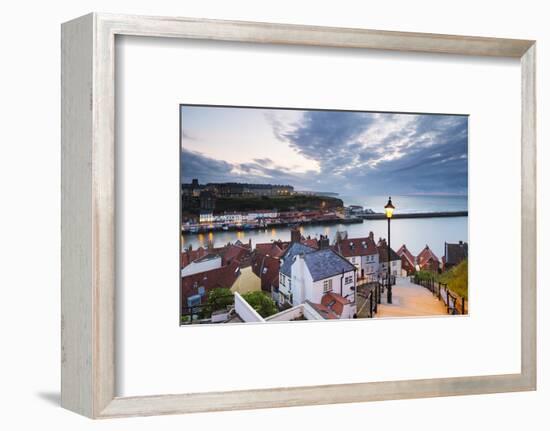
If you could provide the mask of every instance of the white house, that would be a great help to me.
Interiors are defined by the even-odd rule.
[[[337,252],[344,257],[357,268],[357,275],[359,279],[368,282],[376,281],[379,270],[379,252],[375,242],[373,232],[370,232],[368,237],[338,239],[333,248]]]
[[[312,252],[316,250],[298,242],[293,242],[286,250],[280,259],[281,262],[279,272],[279,304],[293,304],[292,284],[291,273],[292,265],[295,259],[298,254],[304,254]]]
[[[282,262],[280,270],[279,289],[279,303],[295,306],[306,302],[327,318],[352,318],[355,314],[356,268],[344,258],[330,248],[325,248],[318,250],[306,246],[300,243],[293,242],[281,258]]]

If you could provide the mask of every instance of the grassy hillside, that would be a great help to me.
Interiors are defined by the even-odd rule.
[[[416,276],[422,280],[431,280],[434,276],[436,281],[447,284],[449,289],[461,297],[468,299],[468,264],[467,260],[463,260],[460,264],[441,274],[435,274],[429,271],[417,271]]]
[[[447,283],[449,289],[467,300],[468,298],[468,263],[466,259],[458,265],[443,273],[438,277],[440,282]]]

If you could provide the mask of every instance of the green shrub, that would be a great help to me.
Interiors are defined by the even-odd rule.
[[[273,299],[262,291],[256,291],[243,294],[242,296],[254,310],[264,318],[277,313],[278,310]]]
[[[212,312],[219,310],[223,310],[230,306],[234,303],[234,298],[233,294],[229,288],[215,288],[209,291],[207,300],[206,305],[198,314],[200,318],[207,318],[211,316]]]

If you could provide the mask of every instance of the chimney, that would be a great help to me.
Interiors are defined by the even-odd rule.
[[[372,240],[374,240],[374,234],[371,230],[369,233],[369,238]]]
[[[319,249],[324,249],[329,248],[329,241],[328,236],[321,235],[319,241],[318,239],[318,243]]]
[[[249,240],[249,248],[252,249],[252,241],[250,237]]]
[[[301,234],[298,227],[295,227],[291,229],[291,243],[299,243],[301,240]]]

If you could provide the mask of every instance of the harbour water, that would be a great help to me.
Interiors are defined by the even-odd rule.
[[[444,242],[455,243],[459,241],[468,241],[468,217],[449,217],[444,218],[394,219],[391,224],[391,241],[392,247],[395,251],[404,243],[413,254],[418,254],[425,245],[429,245],[432,250],[439,256],[444,255]],[[237,240],[246,243],[251,240],[253,246],[257,243],[263,243],[277,240],[290,241],[290,227],[278,227],[265,229],[244,231],[223,231],[194,234],[186,233],[181,239],[183,248],[205,246],[211,241],[216,248]],[[397,208],[395,212],[406,213],[442,211],[459,211],[468,209],[467,196],[392,196],[393,201]],[[387,238],[387,220],[364,220],[363,223],[351,224],[309,225],[301,227],[302,235],[306,237],[318,237],[326,234],[333,242],[337,231],[347,231],[349,238],[367,236],[372,230],[377,241],[379,237]],[[387,201],[387,197],[379,196],[371,196],[363,198],[359,196],[350,197],[340,196],[344,201],[346,205],[361,205],[365,208],[370,208],[377,212],[383,212],[383,206]]]
[[[391,230],[391,243],[394,251],[405,243],[412,253],[418,254],[426,244],[440,257],[444,252],[444,242],[468,241],[468,217],[452,217],[450,218],[409,219],[398,219],[392,221]],[[277,240],[290,241],[290,228],[286,227],[273,228],[247,231],[226,231],[195,234],[185,234],[182,238],[183,248],[205,246],[212,240],[215,247],[239,240],[244,243],[251,240],[253,246],[257,243],[263,243]],[[362,223],[345,225],[335,224],[325,226],[321,225],[301,226],[303,236],[317,237],[321,234],[328,235],[332,243],[337,231],[347,231],[349,237],[363,237],[368,235],[372,230],[376,239],[387,236],[387,222],[383,220],[366,220]]]

